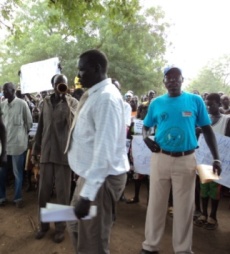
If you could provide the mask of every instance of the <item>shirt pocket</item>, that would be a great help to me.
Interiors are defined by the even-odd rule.
[[[21,114],[19,115],[15,115],[13,119],[14,126],[21,126],[23,122],[23,120]]]

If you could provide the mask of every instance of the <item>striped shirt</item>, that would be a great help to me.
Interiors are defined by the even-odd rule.
[[[85,183],[81,191],[80,195],[92,201],[95,200],[96,194],[108,175],[117,175],[122,174],[128,171],[129,167],[126,150],[126,130],[124,104],[121,95],[118,89],[111,83],[111,79],[106,79],[101,82],[88,89],[88,97],[80,111],[73,131],[68,154],[69,165],[74,172],[84,178],[85,178]]]

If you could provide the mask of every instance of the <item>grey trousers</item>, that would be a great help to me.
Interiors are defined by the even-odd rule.
[[[111,228],[113,223],[113,219],[115,211],[115,204],[119,199],[125,187],[127,175],[125,172],[124,174],[115,176],[108,176],[98,192],[95,201],[91,204],[97,206],[97,216],[90,220],[83,220],[68,222],[68,228],[70,236],[74,246],[75,253],[80,254],[110,254],[109,245]],[[81,177],[79,177],[75,191],[72,200],[71,205],[75,205],[78,199],[81,190],[84,184],[85,180]]]
[[[69,205],[70,201],[70,196],[71,174],[71,170],[68,166],[51,163],[45,163],[40,165],[40,169],[39,188],[38,196],[39,212],[38,218],[40,223],[40,229],[44,231],[49,230],[49,223],[44,223],[40,222],[40,208],[45,207],[47,202],[50,202],[52,192],[55,185],[56,197],[56,203],[58,204]],[[66,226],[66,222],[55,222],[55,231],[64,231]]]

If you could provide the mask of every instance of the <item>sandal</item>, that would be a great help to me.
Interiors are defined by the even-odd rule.
[[[139,199],[133,198],[126,201],[127,204],[132,204],[140,202],[139,201]]]
[[[193,215],[193,219],[194,221],[198,219],[202,214],[201,211],[197,210],[196,210]]]
[[[194,225],[201,227],[202,227],[207,224],[207,217],[203,215],[201,215],[201,216],[197,218],[194,222]]]
[[[204,225],[204,229],[211,230],[212,230],[216,229],[218,225],[217,220],[212,219],[214,218],[209,217],[206,224]]]

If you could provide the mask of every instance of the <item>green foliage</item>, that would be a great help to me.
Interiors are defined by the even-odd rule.
[[[2,3],[0,3],[1,14],[0,17],[0,28],[2,28],[4,26],[8,28],[9,29],[11,29],[9,25],[7,23],[7,19],[8,21],[11,17],[12,19],[11,10],[12,10],[14,5],[14,1],[12,0],[8,0],[10,1],[6,1]]]
[[[156,22],[151,24],[146,20],[151,18],[156,20],[161,14],[160,10],[153,12],[153,8],[152,11],[148,11],[145,15],[136,14],[135,18],[136,22],[134,23],[122,23],[122,20],[118,18],[115,22],[120,21],[122,28],[119,32],[115,32],[109,28],[109,24],[105,22],[107,17],[101,20],[97,27],[100,27],[100,49],[104,51],[109,57],[110,62],[109,75],[114,78],[118,79],[122,85],[122,91],[133,90],[136,94],[141,95],[151,89],[155,89],[158,93],[162,93],[162,77],[161,68],[164,64],[163,56],[165,51],[165,42],[164,35],[167,25],[163,26],[159,30]]]
[[[50,8],[53,8],[57,10],[61,10],[63,17],[67,18],[69,26],[73,34],[77,33],[76,26],[83,29],[87,26],[89,22],[93,22],[99,19],[105,15],[109,17],[112,21],[117,15],[121,15],[123,21],[128,22],[133,21],[135,13],[140,9],[138,0],[106,0],[102,1],[96,0],[48,0]],[[52,16],[52,21],[58,20],[59,18],[58,14]],[[118,27],[117,23],[113,23],[113,27],[111,26],[112,29],[117,29]]]
[[[166,47],[166,31],[169,25],[164,22],[164,16],[160,8],[152,8],[141,14],[137,11],[139,7],[136,1],[104,1],[102,6],[101,1],[43,1],[36,1],[30,4],[24,0],[23,11],[19,13],[15,19],[15,23],[19,26],[21,32],[20,36],[10,35],[0,46],[1,57],[0,68],[0,84],[10,81],[17,83],[19,82],[18,72],[21,65],[50,58],[56,56],[60,58],[64,73],[68,78],[71,86],[77,73],[76,65],[78,57],[82,52],[91,48],[96,48],[102,50],[107,54],[110,63],[109,72],[109,76],[118,79],[122,85],[122,91],[132,90],[139,95],[146,93],[149,89],[155,89],[159,95],[163,92],[162,79],[162,68],[164,65],[164,55]],[[85,19],[78,23],[78,18]],[[72,18],[75,12],[75,23]],[[84,13],[84,15],[76,15],[76,13]],[[67,10],[71,12],[67,16]],[[131,7],[132,13],[127,13],[129,12]],[[84,12],[87,6],[87,13]],[[65,2],[67,6],[62,6]]]
[[[226,94],[230,94],[230,78],[229,80],[230,74],[230,56],[226,55],[224,55],[219,58],[211,61],[202,69],[198,75],[191,83],[187,88],[185,89],[189,91],[198,90],[201,94],[205,92],[217,92],[221,91],[225,93]]]

